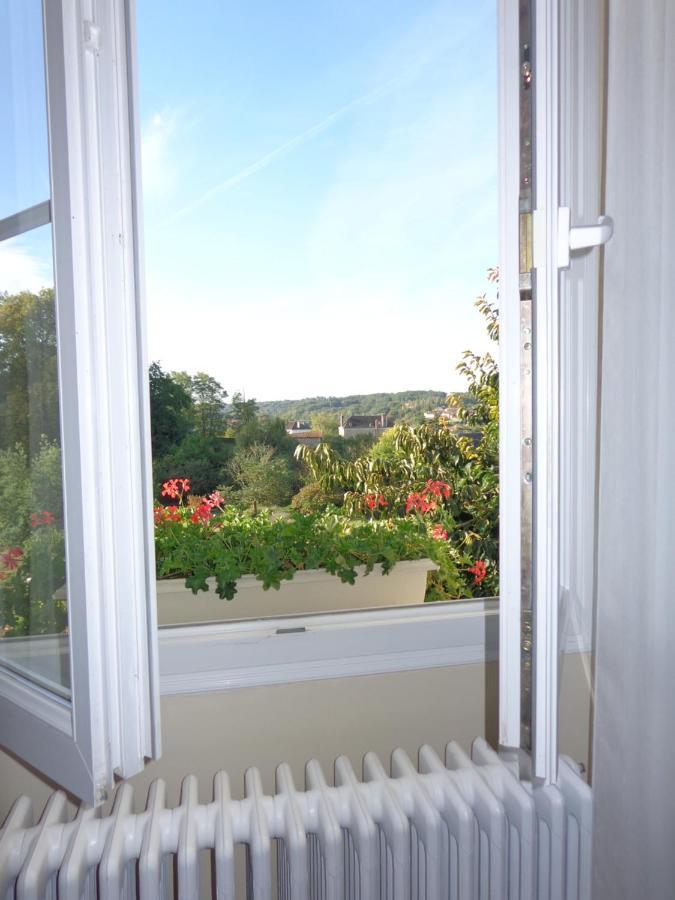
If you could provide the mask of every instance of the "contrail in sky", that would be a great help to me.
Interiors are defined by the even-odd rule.
[[[190,203],[180,209],[170,217],[168,221],[174,221],[199,207],[216,195],[227,191],[234,187],[258,172],[266,168],[278,158],[303,145],[360,106],[365,105],[388,93],[397,85],[403,82],[413,67],[409,67],[405,72],[400,74],[379,87],[347,103],[314,125],[283,143],[227,179],[217,183]]]

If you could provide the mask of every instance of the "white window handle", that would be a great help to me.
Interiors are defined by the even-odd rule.
[[[569,207],[561,207],[559,211],[558,226],[558,268],[568,268],[570,264],[570,251],[586,249],[602,245],[608,242],[612,236],[614,227],[612,218],[605,216],[600,216],[596,225],[571,226],[571,213]]]

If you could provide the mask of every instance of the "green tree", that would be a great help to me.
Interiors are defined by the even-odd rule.
[[[233,440],[215,436],[203,436],[198,433],[189,433],[182,442],[154,461],[155,494],[160,497],[162,483],[170,478],[177,477],[189,478],[190,484],[190,493],[197,495],[205,495],[210,493],[229,476],[228,464],[234,452]]]
[[[9,448],[19,444],[31,455],[38,453],[43,437],[52,442],[59,439],[58,379],[54,290],[45,288],[37,294],[25,291],[12,295],[0,292],[0,448]]]
[[[231,405],[231,417],[235,431],[239,431],[242,427],[246,426],[255,421],[258,415],[259,409],[257,401],[253,398],[245,400],[240,392],[233,394]]]
[[[153,362],[149,369],[149,376],[152,446],[153,459],[158,459],[180,444],[192,428],[194,402],[190,394],[179,380],[163,370],[158,362]]]
[[[276,454],[275,448],[262,444],[255,445],[237,450],[230,464],[229,469],[241,503],[244,507],[252,507],[255,514],[259,505],[272,506],[287,506],[293,492],[294,476],[289,461]]]
[[[292,457],[296,444],[295,440],[287,434],[284,419],[274,418],[269,419],[260,417],[252,419],[241,425],[237,431],[235,440],[237,447],[247,447],[257,444],[264,444],[272,447],[282,455]]]
[[[182,371],[172,373],[173,378],[191,398],[193,403],[193,424],[196,431],[203,437],[223,435],[227,392],[216,379],[204,372],[197,372],[194,376]]]
[[[324,438],[337,437],[339,432],[338,431],[339,417],[337,413],[333,413],[329,411],[317,412],[311,415],[311,419],[312,429],[321,432]]]

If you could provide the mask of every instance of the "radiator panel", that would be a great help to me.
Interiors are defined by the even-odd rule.
[[[535,788],[520,779],[483,739],[475,739],[470,757],[454,742],[448,743],[443,760],[428,746],[420,748],[417,766],[400,748],[393,752],[388,770],[375,754],[366,754],[360,778],[346,757],[337,758],[331,784],[316,761],[307,763],[304,790],[297,789],[288,764],[277,767],[275,795],[265,795],[259,771],[250,768],[245,776],[245,798],[233,801],[227,775],[220,771],[214,778],[212,803],[199,804],[197,777],[188,774],[183,780],[179,807],[166,807],[166,786],[160,779],[151,785],[145,811],[133,814],[133,789],[127,782],[118,787],[110,816],[84,807],[69,821],[65,795],[54,793],[36,824],[29,799],[17,799],[0,832],[0,900],[169,900],[195,900],[211,893],[200,881],[200,856],[207,850],[212,860],[217,900],[236,900],[235,853],[241,845],[246,849],[246,897],[252,900],[582,900],[590,900],[591,792],[569,759],[561,758],[559,785]]]

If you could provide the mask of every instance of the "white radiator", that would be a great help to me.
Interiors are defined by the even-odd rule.
[[[445,763],[429,746],[421,748],[417,767],[401,749],[392,754],[390,774],[374,754],[365,755],[362,781],[344,756],[336,760],[334,785],[329,785],[317,761],[307,763],[305,791],[296,790],[288,765],[277,768],[277,794],[265,796],[257,769],[246,772],[244,800],[232,800],[226,773],[216,774],[211,804],[198,803],[196,776],[183,779],[180,807],[165,807],[165,785],[160,779],[151,785],[145,812],[133,814],[133,787],[125,783],[118,787],[110,816],[83,807],[71,821],[63,793],[53,793],[38,824],[34,826],[30,801],[23,796],[15,803],[0,833],[0,898],[83,900],[162,900],[169,897],[191,900],[212,894],[203,884],[200,895],[200,858],[205,850],[212,852],[214,894],[221,900],[235,898],[235,847],[246,846],[246,896],[252,900],[422,900],[590,900],[591,792],[569,759],[561,759],[559,786],[533,789],[521,781],[482,738],[474,740],[471,759],[454,741],[447,745]]]

